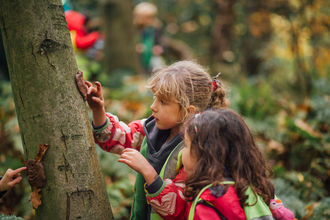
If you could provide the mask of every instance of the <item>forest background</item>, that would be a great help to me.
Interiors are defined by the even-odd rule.
[[[163,58],[167,65],[181,59],[194,59],[201,64],[209,67],[209,72],[213,76],[221,72],[220,80],[229,90],[230,107],[241,114],[252,130],[255,140],[266,156],[274,172],[273,182],[275,186],[277,195],[287,207],[293,211],[298,219],[330,219],[330,57],[330,0],[276,0],[272,1],[250,0],[193,0],[150,1],[158,7],[158,18],[162,26],[164,41],[167,45]],[[152,93],[145,88],[148,76],[140,71],[127,68],[119,68],[110,70],[107,63],[88,58],[85,53],[76,51],[76,58],[79,69],[84,72],[85,79],[93,81],[98,80],[104,85],[105,106],[107,111],[117,115],[123,121],[127,123],[133,120],[148,117],[151,113]],[[2,62],[0,66],[0,174],[4,174],[7,168],[19,168],[22,164],[18,158],[23,152],[21,137],[16,116],[14,103],[6,63]],[[96,145],[110,201],[115,219],[128,219],[130,210],[135,173],[126,166],[117,162],[117,156],[103,151]],[[19,216],[25,219],[35,219],[35,215],[29,200],[30,188],[25,177],[23,182],[8,193],[0,202],[0,210],[2,214]],[[112,1],[82,0],[70,0],[70,5],[74,10],[101,17],[107,22],[106,14],[113,13],[101,11],[107,8],[101,6]],[[132,8],[141,1],[124,0]],[[111,53],[111,47],[106,47],[104,53]],[[132,10],[123,16],[132,17]],[[1,43],[1,56],[5,55]],[[122,62],[114,58],[111,63]],[[127,61],[136,58],[126,57]]]

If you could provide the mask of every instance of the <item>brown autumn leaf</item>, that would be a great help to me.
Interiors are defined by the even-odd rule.
[[[270,140],[267,144],[266,149],[269,151],[274,151],[278,154],[281,154],[285,152],[285,148],[281,143],[274,140]]]
[[[41,195],[37,192],[41,191],[41,189],[36,187],[32,188],[35,190],[30,194],[31,198],[30,200],[32,204],[34,209],[37,209],[40,204],[41,206]]]
[[[19,156],[21,163],[25,165],[23,166],[26,166],[26,162],[22,156]]]
[[[36,163],[39,163],[42,159],[42,158],[46,151],[46,150],[51,146],[47,144],[41,145],[40,143],[39,147],[39,151],[35,158]]]
[[[313,126],[311,126],[302,120],[300,119],[296,119],[294,123],[295,123],[295,125],[306,132],[312,136],[317,138],[321,138],[322,136],[322,134],[320,132],[316,131],[311,127]]]

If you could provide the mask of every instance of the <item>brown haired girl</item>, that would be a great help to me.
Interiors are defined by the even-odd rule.
[[[135,121],[127,125],[119,121],[117,117],[105,112],[100,83],[96,82],[97,88],[92,87],[92,83],[86,82],[88,87],[87,100],[93,114],[93,122],[92,122],[95,141],[101,148],[109,152],[121,154],[119,161],[127,164],[138,172],[135,184],[135,193],[133,199],[133,205],[131,219],[153,219],[160,218],[147,202],[145,194],[145,190],[151,195],[159,194],[164,189],[165,185],[164,178],[174,179],[178,172],[180,167],[178,158],[178,154],[184,146],[182,139],[179,133],[183,124],[189,117],[189,116],[202,111],[209,107],[217,108],[226,107],[230,104],[225,97],[225,92],[216,79],[212,79],[203,67],[192,61],[180,61],[169,66],[154,70],[154,74],[149,83],[149,87],[154,94],[155,102],[151,105],[152,115],[147,119]]]
[[[188,120],[185,126],[185,147],[182,153],[182,157],[183,169],[180,173],[173,181],[166,179],[166,185],[162,193],[156,196],[148,195],[147,198],[154,208],[162,215],[163,219],[175,219],[204,220],[208,219],[217,220],[233,219],[237,220],[254,219],[273,220],[273,216],[271,211],[266,204],[270,204],[270,200],[274,198],[274,186],[270,181],[268,173],[272,172],[267,166],[264,158],[261,152],[254,142],[250,130],[241,117],[233,111],[219,109],[217,110],[208,110],[196,115]],[[167,203],[172,198],[171,205]],[[185,186],[181,184],[185,182]]]
[[[247,196],[245,193],[250,186],[254,195],[260,195],[267,205],[274,196],[274,187],[269,178],[268,173],[273,172],[267,167],[262,153],[256,145],[248,127],[240,116],[231,110],[219,110],[215,111],[206,111],[195,118],[191,118],[187,124],[185,131],[185,137],[186,147],[183,152],[183,164],[192,163],[191,169],[184,169],[188,174],[186,185],[185,196],[191,201],[196,198],[202,189],[211,183],[213,185],[199,196],[206,201],[210,200],[221,214],[228,219],[245,219],[244,207],[246,206]],[[202,203],[202,205],[197,205],[195,212],[196,219],[206,219],[202,213],[205,209],[211,208]],[[234,181],[234,184],[218,184],[226,181]],[[219,219],[219,215],[213,210],[213,214]],[[269,219],[273,218],[269,211]]]

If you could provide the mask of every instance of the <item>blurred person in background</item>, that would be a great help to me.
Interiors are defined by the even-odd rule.
[[[163,60],[161,56],[164,52],[164,48],[161,43],[162,32],[162,28],[161,22],[157,18],[158,9],[154,4],[147,2],[142,2],[135,6],[133,13],[133,22],[138,32],[139,32],[136,46],[136,50],[140,56],[140,61],[142,66],[145,73],[149,74],[153,68],[157,66],[161,66],[164,64]]]
[[[97,30],[100,25],[100,18],[90,18],[88,15],[72,10],[65,11],[65,15],[68,26],[70,32],[73,45],[75,53],[82,52],[89,58],[94,59],[99,61],[103,58],[104,38],[102,34]]]

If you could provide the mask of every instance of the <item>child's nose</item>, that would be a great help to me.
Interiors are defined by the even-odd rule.
[[[155,103],[154,101],[153,103],[150,107],[150,109],[154,112],[156,112],[156,108]]]

